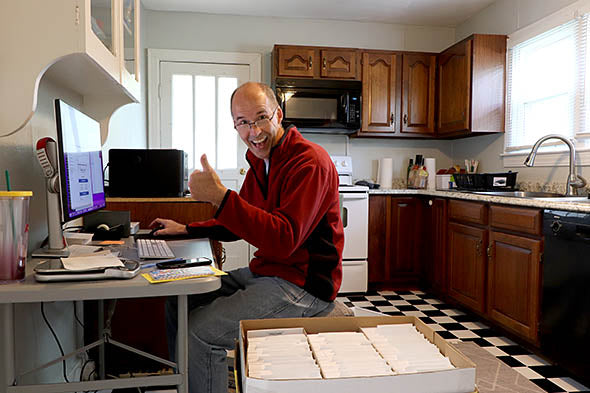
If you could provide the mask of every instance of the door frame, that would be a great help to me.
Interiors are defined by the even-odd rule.
[[[250,81],[261,82],[262,70],[261,53],[217,52],[203,51],[161,49],[147,48],[148,65],[147,74],[147,95],[148,125],[147,142],[148,148],[161,148],[160,119],[160,62],[183,62],[202,63],[235,64],[248,65],[250,72]]]

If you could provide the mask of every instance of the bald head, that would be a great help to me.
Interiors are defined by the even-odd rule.
[[[231,96],[230,101],[230,110],[233,117],[234,111],[234,107],[233,103],[235,98],[244,99],[248,100],[256,97],[260,95],[266,96],[268,104],[273,108],[278,106],[278,104],[275,93],[273,91],[269,86],[263,83],[253,82],[246,82],[234,90]]]

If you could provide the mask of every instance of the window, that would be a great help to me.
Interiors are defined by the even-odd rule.
[[[586,108],[590,103],[590,64],[587,47],[588,27],[588,18],[590,14],[580,12],[582,7],[588,8],[588,1],[582,1],[510,36],[508,54],[507,101],[505,147],[505,166],[515,166],[523,164],[521,158],[510,160],[510,156],[527,154],[534,143],[540,138],[548,134],[558,134],[574,140],[579,151],[589,150],[590,146],[590,111]],[[561,142],[551,140],[544,144],[546,150],[560,152],[566,149]],[[546,160],[546,165],[562,164],[556,157],[550,162]]]

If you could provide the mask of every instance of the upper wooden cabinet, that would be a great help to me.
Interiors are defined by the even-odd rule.
[[[20,129],[26,125],[36,110],[40,78],[46,78],[82,97],[81,111],[100,122],[103,141],[107,138],[109,118],[118,107],[140,100],[139,65],[139,0],[68,0],[58,1],[31,0],[14,2],[4,2],[0,14],[0,44],[3,60],[0,64],[0,103],[9,108],[0,118],[0,129],[3,133]],[[52,28],[41,28],[51,21]]]
[[[357,49],[347,48],[333,48],[306,46],[275,45],[273,52],[273,79],[277,77],[285,77],[327,79],[338,79],[359,80],[359,58]]]
[[[507,37],[503,35],[485,35],[475,34],[447,49],[438,55],[437,67],[438,79],[438,92],[437,131],[438,135],[443,137],[467,135],[471,133],[487,133],[504,132],[506,68],[506,43]]]
[[[398,56],[394,53],[388,52],[362,52],[362,127],[359,134],[374,133],[385,136],[391,135],[395,134],[396,114],[397,96],[398,98],[396,77],[397,61]]]
[[[401,102],[402,114],[401,133],[426,134],[434,134],[435,130],[434,116],[435,114],[435,78],[436,56],[429,54],[403,54],[402,59],[403,66],[402,73],[402,87]]]

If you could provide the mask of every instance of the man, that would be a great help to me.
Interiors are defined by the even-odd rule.
[[[204,154],[201,158],[203,171],[196,170],[190,175],[189,186],[193,199],[212,203],[217,209],[214,219],[185,225],[169,220],[157,219],[151,224],[164,226],[155,235],[185,234],[225,241],[243,239],[259,249],[247,268],[237,269],[222,278],[222,288],[211,294],[189,296],[189,386],[191,392],[227,392],[226,349],[231,349],[238,336],[239,320],[246,319],[317,316],[330,311],[341,283],[342,269],[343,229],[340,217],[337,172],[325,150],[319,146],[308,141],[293,126],[285,129],[281,125],[283,114],[272,90],[264,84],[247,83],[234,90],[231,101],[231,109],[235,127],[244,143],[248,146],[247,158],[250,167],[239,194],[225,188]],[[175,336],[175,307],[168,307],[169,346],[173,351]]]

